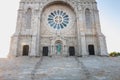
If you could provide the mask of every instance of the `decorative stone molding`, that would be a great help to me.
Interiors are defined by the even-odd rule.
[[[107,52],[106,41],[104,36],[101,31],[99,17],[99,12],[97,8],[96,0],[21,0],[18,12],[18,16],[16,30],[14,35],[13,35],[11,40],[10,55],[17,56],[22,56],[23,53],[22,48],[24,44],[29,45],[30,49],[28,57],[29,56],[41,56],[45,53],[43,53],[43,48],[47,47],[46,48],[48,52],[48,56],[55,55],[57,55],[57,50],[56,46],[59,44],[61,45],[61,49],[62,49],[60,53],[65,56],[69,56],[70,54],[70,47],[72,47],[73,51],[76,56],[87,56],[91,54],[91,53],[89,50],[89,45],[93,45],[91,46],[96,50],[92,51],[94,52],[94,55],[108,55]],[[31,27],[32,28],[28,29],[25,28],[28,23],[25,23],[26,21],[25,17],[26,13],[29,8],[30,8],[32,12],[31,19]],[[90,16],[91,24],[92,27],[88,29],[86,25],[87,23],[85,12],[85,10],[88,8],[90,12]],[[54,24],[53,26],[53,22],[59,27],[59,25],[64,25],[64,28],[62,29],[56,30],[53,28],[53,29],[50,27],[56,27]],[[61,15],[58,16],[58,15],[54,16],[55,14],[57,13],[52,14],[50,13],[55,12],[53,11],[58,11],[62,12]],[[52,19],[47,17],[51,14],[52,17],[53,15]],[[66,21],[66,18],[64,15],[69,16],[67,19],[69,21]],[[51,20],[54,20],[52,23]],[[54,19],[55,20],[57,21],[55,22]]]

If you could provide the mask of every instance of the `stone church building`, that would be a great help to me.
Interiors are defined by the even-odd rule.
[[[105,36],[102,34],[101,29],[99,18],[99,12],[97,8],[97,4],[96,0],[21,0],[20,3],[17,20],[16,30],[11,39],[10,54],[12,56],[56,56],[54,55],[63,56],[79,56],[98,55],[108,55],[107,51],[106,44]]]

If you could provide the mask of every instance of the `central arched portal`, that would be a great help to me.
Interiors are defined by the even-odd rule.
[[[62,46],[63,46],[61,41],[59,40],[55,42],[55,45],[56,49],[55,47],[56,53],[56,55],[62,55],[62,50],[63,52],[62,48],[63,50]]]

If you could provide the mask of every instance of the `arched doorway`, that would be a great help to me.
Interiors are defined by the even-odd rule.
[[[58,41],[56,41],[55,45],[56,53],[57,55],[61,55],[62,53],[62,43],[59,39]]]
[[[95,45],[88,45],[89,56],[90,55],[95,55],[94,46]]]
[[[28,56],[29,52],[29,45],[24,45],[23,48],[23,56]]]

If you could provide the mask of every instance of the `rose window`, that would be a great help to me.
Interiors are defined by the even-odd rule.
[[[67,27],[67,26],[69,22],[69,16],[66,14],[67,13],[62,11],[58,10],[57,11],[51,12],[48,16],[48,23],[50,26],[51,27],[57,30],[63,29],[63,28]]]

